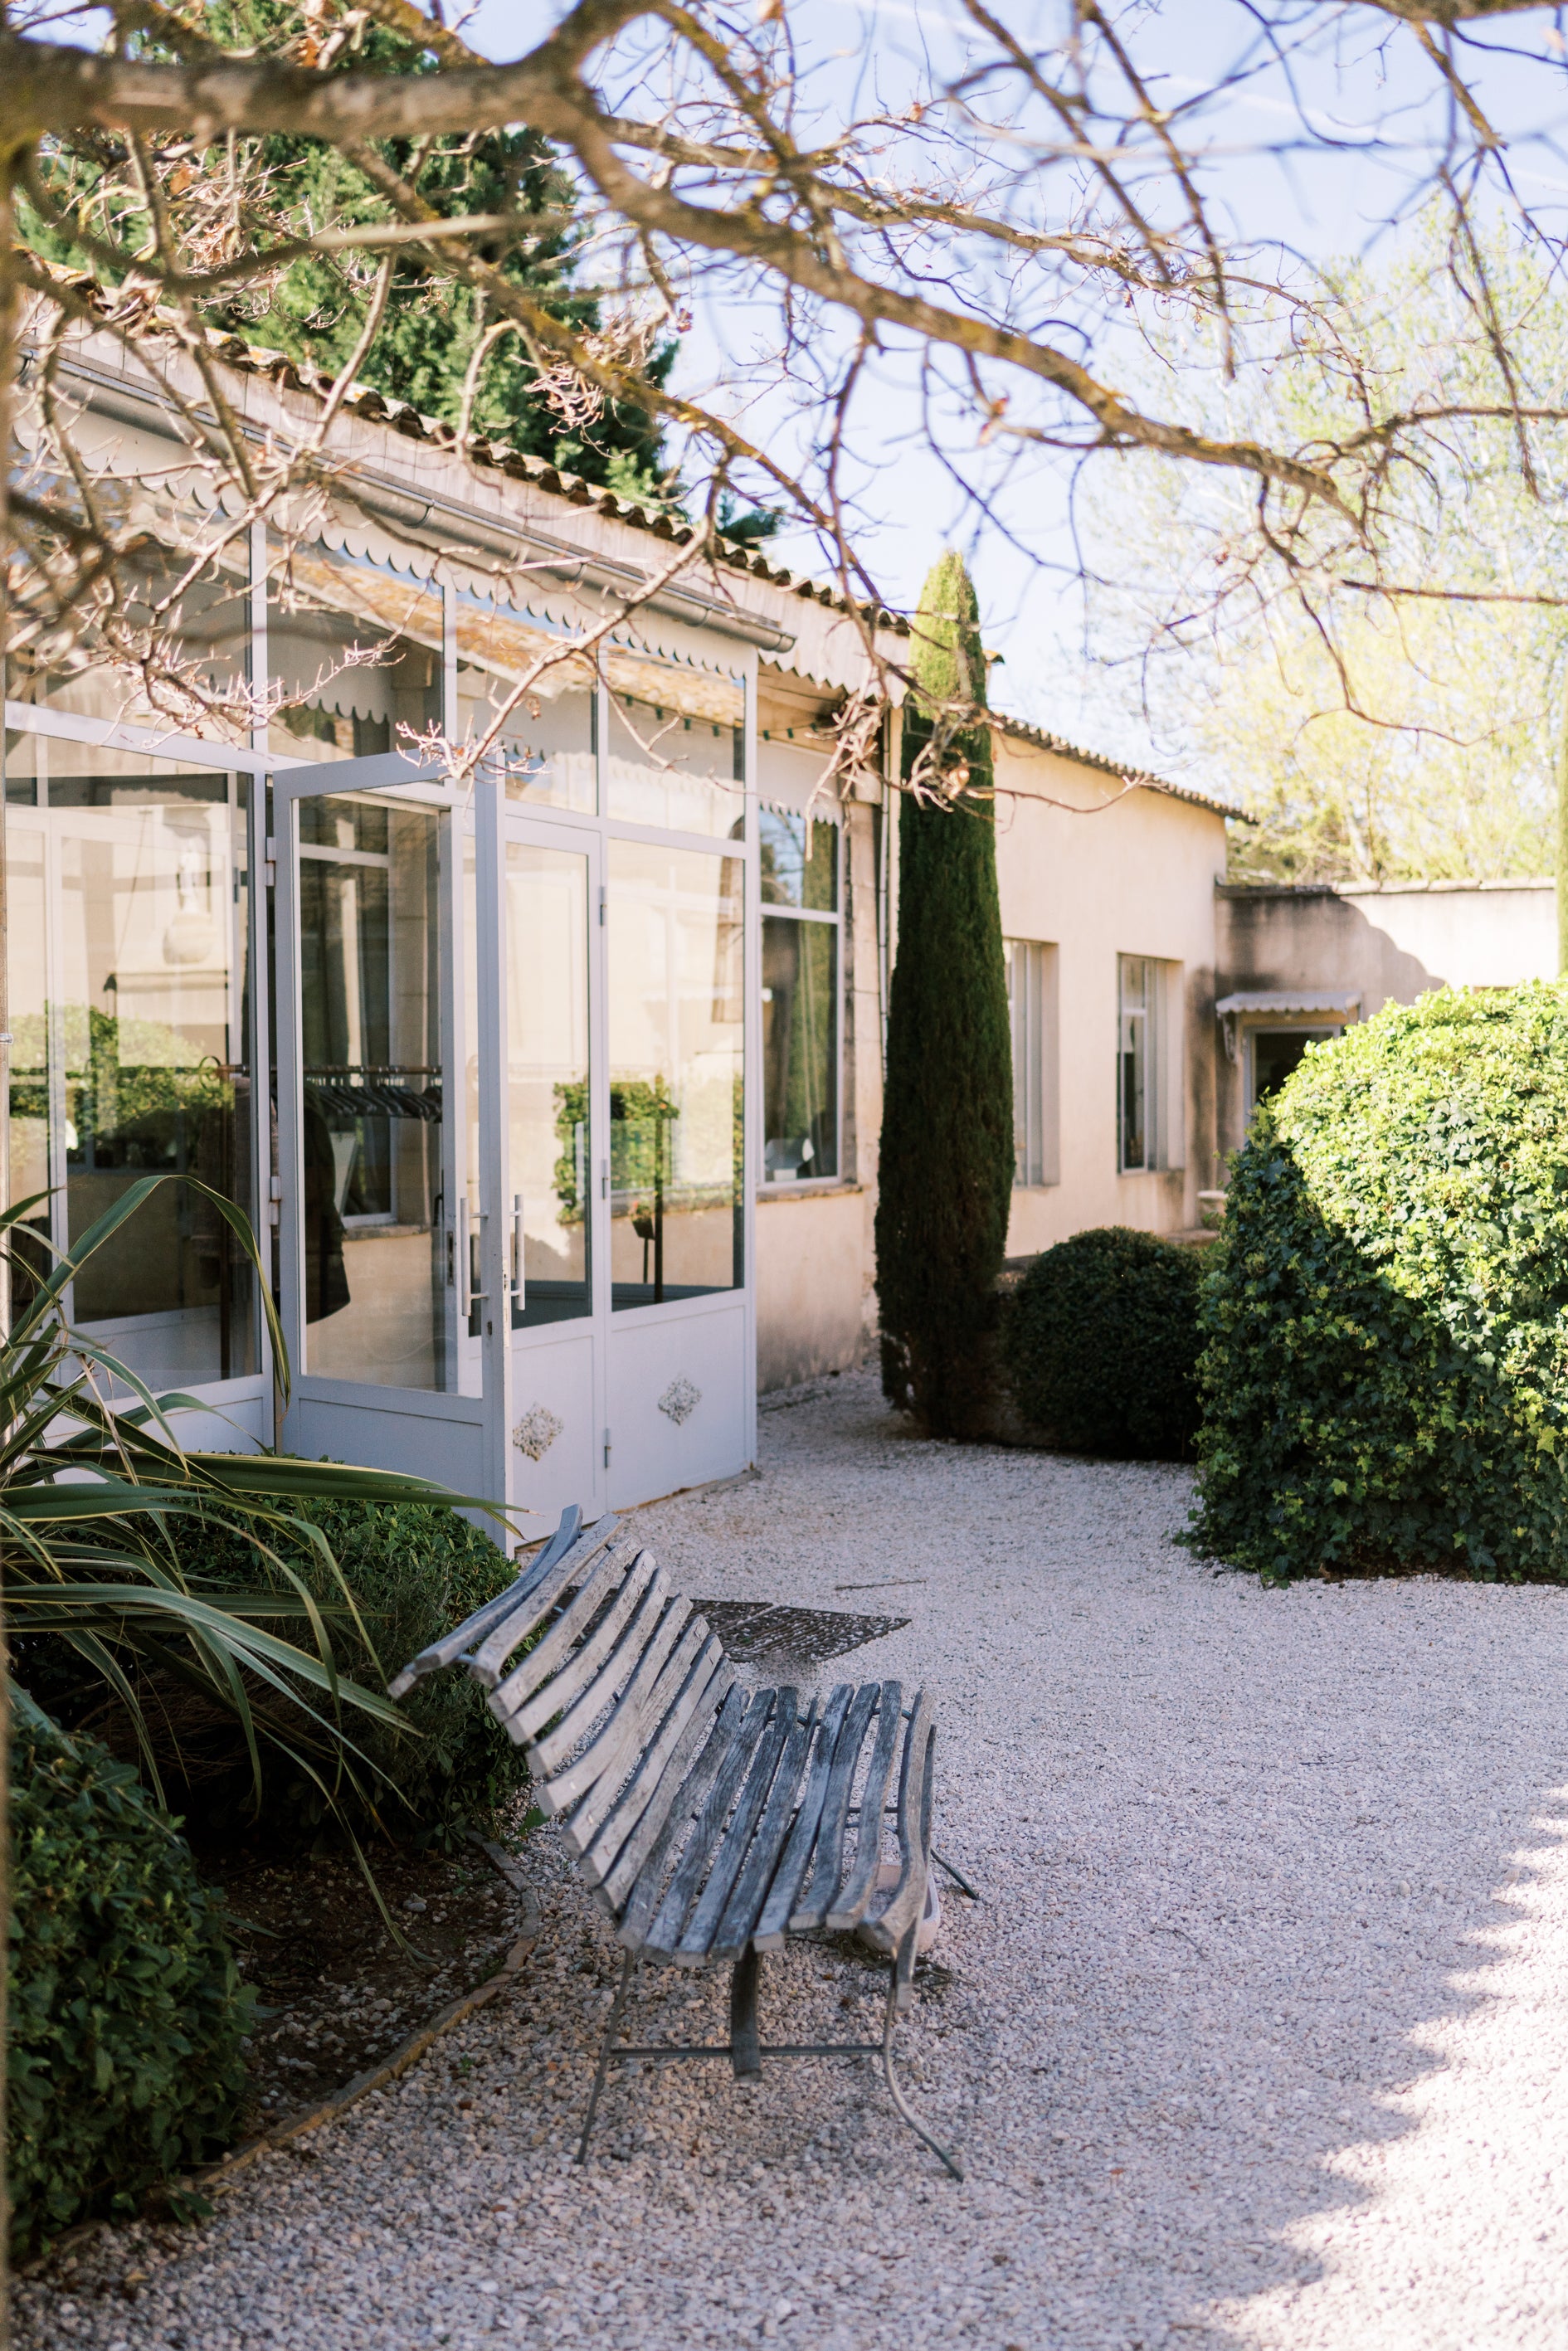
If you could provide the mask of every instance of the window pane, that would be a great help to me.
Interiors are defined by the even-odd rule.
[[[429,810],[331,799],[312,804],[312,830],[339,845],[300,849],[299,900],[306,1349],[309,1372],[369,1384],[439,1390],[458,1387],[456,1348],[446,1340],[446,1288],[438,1214],[443,1182],[438,935],[438,818]],[[352,845],[359,838],[384,839],[385,848],[370,852]]]
[[[159,726],[186,734],[220,734],[219,709],[244,722],[248,707],[250,613],[247,549],[242,539],[225,546],[203,577],[187,586],[172,601],[187,567],[183,559],[156,549],[128,554],[129,619],[133,627],[155,627],[173,637],[184,674],[181,683],[165,683],[151,699],[136,673],[116,669],[96,653],[68,651],[49,664],[25,649],[13,655],[8,665],[8,697],[37,707],[120,723]]]
[[[268,740],[271,752],[292,760],[366,757],[408,747],[413,737],[441,723],[444,615],[441,593],[423,581],[350,560],[319,546],[292,551],[272,550],[277,574],[268,580],[268,667],[289,701],[271,720]]]
[[[837,911],[838,827],[829,821],[762,809],[758,817],[760,860],[760,893],[763,903],[828,912]]]
[[[1122,958],[1119,1065],[1120,1165],[1124,1172],[1143,1170],[1153,1165],[1148,1117],[1152,1101],[1150,1031],[1151,967],[1145,958]]]
[[[607,777],[610,814],[631,822],[730,838],[740,838],[744,822],[744,695],[738,682],[695,670],[678,670],[618,652],[606,662],[611,684]]]
[[[507,851],[507,1038],[512,1185],[520,1201],[524,1259],[522,1306],[514,1297],[511,1325],[522,1328],[581,1317],[591,1311],[589,1225],[591,1193],[588,967],[590,941],[588,860],[585,855],[513,843]]]
[[[618,1310],[740,1286],[743,1277],[743,868],[739,860],[612,840],[609,854],[609,997],[612,1304]]]
[[[13,1010],[11,1181],[21,1192],[64,1186],[64,1194],[34,1221],[60,1246],[74,1243],[143,1176],[192,1175],[251,1212],[251,1087],[246,1055],[246,956],[247,890],[243,803],[223,774],[20,735],[6,741],[11,904],[10,974]],[[74,1319],[155,1386],[235,1377],[256,1368],[256,1340],[250,1263],[215,1208],[184,1186],[161,1186],[114,1242],[91,1259],[73,1285]]]
[[[837,1113],[837,965],[839,936],[837,925],[770,916],[763,924],[762,1019],[765,1086],[764,1181],[773,1182],[835,1176],[838,1172]]]
[[[563,641],[507,611],[459,596],[455,606],[458,654],[455,737],[460,742],[487,736],[503,710],[497,747],[506,762],[507,796],[512,799],[592,814],[598,807],[594,675],[591,664],[576,657],[556,662],[538,675],[527,692],[517,697],[518,682],[534,672],[541,657],[563,651]]]

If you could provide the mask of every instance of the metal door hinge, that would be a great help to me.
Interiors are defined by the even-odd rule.
[[[267,1220],[269,1225],[275,1228],[280,1224],[280,1208],[282,1197],[282,1186],[280,1177],[275,1174],[269,1180],[269,1197],[267,1205]]]
[[[601,1163],[601,1198],[609,1199],[610,1195],[610,1184],[609,1161],[604,1159]]]
[[[603,1441],[603,1466],[607,1470],[611,1465],[612,1452],[612,1443],[611,1431],[608,1427],[604,1429]]]
[[[598,901],[599,921],[601,926],[605,926],[607,919],[607,886],[601,883],[599,888]]]
[[[275,887],[277,880],[277,843],[275,836],[267,836],[265,846],[264,872],[264,884],[267,887]]]

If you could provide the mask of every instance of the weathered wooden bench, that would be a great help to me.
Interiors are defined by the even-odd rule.
[[[963,2167],[914,2113],[893,2068],[894,2025],[907,2010],[929,1879],[935,1719],[925,1691],[906,1708],[897,1681],[838,1686],[821,1698],[787,1687],[747,1687],[706,1623],[641,1544],[609,1516],[585,1530],[575,1508],[508,1589],[416,1657],[389,1687],[400,1698],[422,1677],[460,1663],[486,1689],[488,1707],[526,1754],[539,1810],[555,1818],[580,1872],[611,1917],[624,1952],[576,2158],[583,2161],[610,2064],[632,2060],[730,2057],[737,2077],[755,2077],[764,2059],[877,2055],[896,2111],[957,2179]],[[852,1930],[890,1959],[882,2041],[775,2045],[759,2041],[758,1999],[761,1956],[799,1935]],[[732,1967],[727,2043],[633,2046],[618,2038],[638,1961]],[[883,1858],[884,1823],[896,1832],[897,1861]]]

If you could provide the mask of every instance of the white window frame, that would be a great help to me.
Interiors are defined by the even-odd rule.
[[[1185,1164],[1185,1057],[1181,1019],[1181,964],[1151,956],[1119,954],[1117,960],[1115,1050],[1115,1123],[1117,1171],[1123,1176],[1135,1176],[1180,1169]],[[1130,1015],[1145,1023],[1145,1148],[1142,1159],[1130,1166],[1126,1155],[1123,1054],[1124,1021]],[[1136,966],[1146,975],[1143,1006],[1128,1005],[1129,970]]]
[[[835,837],[834,908],[830,911],[758,901],[758,947],[759,961],[763,952],[766,923],[777,919],[826,925],[836,930],[834,1045],[830,1071],[836,1165],[831,1175],[768,1178],[765,1165],[759,1166],[758,1191],[760,1197],[797,1196],[809,1186],[846,1184],[842,1081],[845,1001],[845,934],[843,917],[847,866],[846,841],[847,825],[819,810],[800,811],[780,808],[770,802],[758,811],[758,839],[760,842],[762,817],[770,806],[776,813],[829,825]],[[756,1080],[760,1158],[767,1146],[767,1074],[763,1057],[759,1055]],[[760,977],[757,993],[759,1016],[762,998]]]
[[[1053,943],[1005,938],[1013,1072],[1015,1189],[1047,1187],[1060,1183],[1059,949]]]

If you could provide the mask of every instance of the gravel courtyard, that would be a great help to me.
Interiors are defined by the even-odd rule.
[[[968,2158],[958,2187],[899,2125],[862,2060],[769,2067],[756,2088],[709,2064],[612,2080],[588,2170],[569,2164],[614,1965],[613,1944],[544,1833],[528,1848],[546,1928],[518,1989],[385,2094],[250,2174],[199,2230],[100,2239],[69,2273],[22,2288],[22,2351],[278,2345],[336,2351],[447,2344],[868,2346],[1274,2346],[1276,2351],[1559,2351],[1568,2326],[1568,1593],[1422,1582],[1262,1591],[1172,1546],[1189,1493],[1186,1472],[919,1443],[887,1416],[866,1374],[769,1400],[759,1474],[643,1511],[638,1526],[691,1593],[909,1615],[908,1627],[821,1669],[823,1681],[892,1674],[940,1693],[937,1842],[982,1890],[981,1907],[953,1898],[903,2047],[912,2093]],[[850,1953],[798,1948],[764,1967],[764,2038],[836,2037],[874,2021],[881,1978]],[[652,1977],[633,2015],[637,2036],[724,2037],[722,1985]]]

